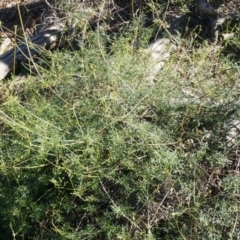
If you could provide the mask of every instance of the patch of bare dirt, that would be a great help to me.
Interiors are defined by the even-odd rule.
[[[0,19],[1,23],[0,28],[0,45],[7,39],[9,39],[8,42],[9,43],[5,50],[12,47],[16,43],[18,38],[22,37],[25,33],[29,35],[33,35],[38,32],[54,23],[59,14],[59,12],[56,6],[54,0],[23,0],[19,2],[10,0],[2,0],[0,3]]]
[[[30,14],[36,14],[37,12],[44,11],[43,7],[44,8],[48,7],[45,1],[39,0],[28,0],[24,1],[18,5],[15,1],[12,1],[6,0],[0,3],[0,20],[2,24],[2,26],[6,29],[13,30],[14,26],[18,26],[20,23],[20,16],[22,19],[24,23]]]
[[[209,1],[215,8],[219,9],[219,12],[222,13],[226,14],[230,13],[235,14],[240,14],[240,1],[238,0],[211,0],[213,1]]]
[[[32,18],[34,24],[29,24],[29,34],[34,34],[49,26],[54,24],[60,16],[59,10],[57,5],[61,1],[53,0],[19,0],[19,8],[15,0],[0,0],[0,19],[1,23],[0,28],[0,45],[5,38],[10,38],[12,43],[15,43],[16,37],[23,34],[23,25],[27,24],[27,21]],[[105,3],[105,7],[107,7],[111,16],[108,21],[107,19],[101,20],[110,26],[110,32],[118,31],[121,27],[125,25],[130,21],[134,14],[140,13],[142,10],[146,11],[147,20],[149,17],[149,25],[154,21],[151,9],[147,7],[147,1],[143,0],[106,0],[106,2],[98,0],[75,0],[73,5],[75,5],[74,12],[80,6],[84,8],[90,6],[96,7],[96,5]],[[240,14],[240,0],[209,0],[210,3],[217,9],[219,13],[225,14],[227,13]],[[165,13],[167,17],[167,19],[179,17],[184,14],[179,4],[177,5],[170,0],[168,5],[165,0],[158,0],[157,3],[166,5]],[[186,1],[189,6],[194,4],[194,0],[188,2]],[[101,23],[101,21],[97,15],[95,20]],[[67,4],[69,0],[64,3]]]

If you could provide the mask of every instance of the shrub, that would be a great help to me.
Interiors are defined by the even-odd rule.
[[[1,234],[6,239],[174,239],[239,239],[238,211],[239,193],[238,187],[239,183],[236,167],[238,160],[228,145],[227,135],[229,128],[226,122],[239,117],[238,84],[235,80],[238,72],[238,67],[219,53],[204,45],[191,54],[179,53],[173,54],[157,77],[155,84],[148,84],[146,66],[148,59],[145,54],[138,50],[133,43],[137,40],[140,47],[145,47],[151,34],[143,30],[135,31],[141,23],[136,20],[125,32],[113,41],[101,32],[88,32],[87,39],[78,51],[65,51],[52,53],[49,57],[48,69],[40,68],[41,76],[30,76],[22,82],[14,78],[9,81],[2,82],[1,118],[0,203]],[[239,147],[237,138],[233,149]]]

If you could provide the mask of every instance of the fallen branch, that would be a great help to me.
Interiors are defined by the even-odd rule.
[[[62,34],[62,33],[64,26],[62,25],[58,25],[56,26],[52,26],[52,27],[29,38],[29,41],[26,43],[22,43],[13,48],[0,56],[0,80],[4,79],[14,68],[15,64],[19,62],[23,62],[27,60],[29,60],[40,51],[43,46],[46,49],[50,49],[53,44],[57,42]]]
[[[214,45],[216,45],[218,41],[219,35],[219,31],[222,26],[226,20],[232,20],[236,18],[237,17],[233,14],[222,15],[218,13],[214,7],[205,0],[196,0],[197,7],[200,15],[203,16],[204,14],[208,16],[209,16],[210,25],[211,31],[211,40]],[[230,34],[221,36],[223,39],[226,39],[233,36],[233,34],[229,35]]]
[[[219,35],[219,31],[221,27],[227,19],[228,20],[232,20],[238,17],[233,14],[228,14],[223,16],[219,16],[212,22],[211,31],[211,36],[213,44],[216,45],[218,40]]]

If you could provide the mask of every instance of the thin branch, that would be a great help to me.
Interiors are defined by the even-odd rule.
[[[99,181],[103,189],[103,190],[106,194],[111,202],[116,208],[120,210],[120,208],[114,201],[110,196],[103,184],[101,180],[99,178]],[[134,222],[124,213],[121,211],[121,213],[130,223],[131,221],[131,225],[132,223],[138,230],[142,232],[141,228]]]

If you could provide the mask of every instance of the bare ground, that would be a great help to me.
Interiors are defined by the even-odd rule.
[[[27,22],[28,18],[32,15],[36,16],[36,21],[35,32],[41,31],[44,28],[55,23],[61,16],[58,6],[61,1],[53,0],[23,0],[17,5],[16,1],[8,0],[2,0],[0,3],[0,19],[1,23],[0,28],[0,44],[7,37],[11,39],[12,45],[17,42],[15,37],[23,34],[22,26]],[[145,0],[107,0],[111,21],[108,22],[111,30],[117,32],[119,27],[127,23],[135,13],[139,12],[139,8],[144,6]],[[227,13],[240,14],[240,0],[213,0],[209,1],[219,12],[225,14]],[[181,7],[181,4],[176,5],[170,1],[169,4],[165,10],[167,17],[175,16],[179,16],[183,14]],[[88,1],[78,0],[73,3],[75,6],[88,6],[90,5],[95,6],[103,1],[98,0]],[[159,4],[163,3],[166,4],[166,0],[158,0]],[[192,6],[194,1],[190,1],[188,7]],[[149,13],[150,16],[156,17]],[[155,19],[150,19],[151,21]]]

